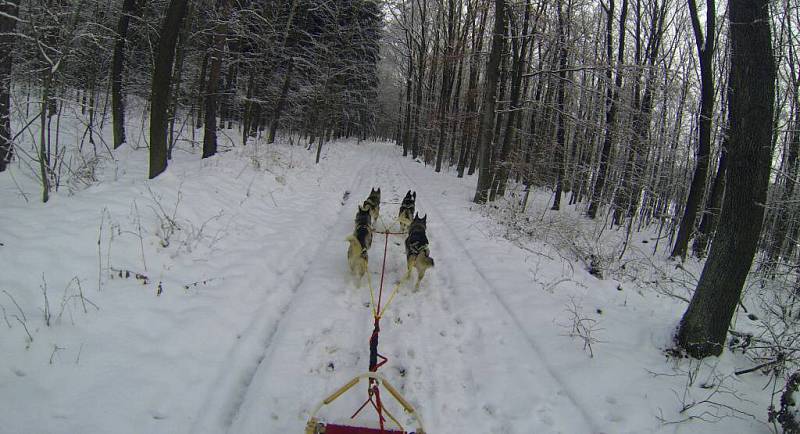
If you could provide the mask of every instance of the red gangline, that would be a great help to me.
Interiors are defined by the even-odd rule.
[[[375,312],[376,312],[373,332],[370,338],[370,351],[372,354],[373,348],[376,356],[374,364],[371,356],[370,358],[370,372],[376,372],[381,367],[388,362],[388,358],[382,355],[377,352],[378,336],[380,329],[379,325],[382,300],[382,292],[384,284],[385,270],[389,235],[402,235],[405,233],[399,232],[392,232],[388,231],[374,231],[385,235],[385,241],[381,272],[381,276],[379,288],[379,296]],[[378,415],[378,419],[381,432],[385,431],[385,418],[382,413],[382,402],[380,398],[380,390],[376,384],[376,380],[371,378],[368,387],[368,398],[361,406],[350,418],[353,419],[369,404],[375,409]],[[379,357],[380,362],[376,362]]]
[[[388,242],[389,234],[385,232],[385,244],[382,264],[380,285],[379,288],[379,296],[378,300],[376,313],[380,314],[380,310],[382,301],[382,292],[384,280],[386,259],[388,247]],[[376,319],[380,319],[379,317]]]

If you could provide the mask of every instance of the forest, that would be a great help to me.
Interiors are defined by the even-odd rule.
[[[0,181],[22,192],[15,174],[36,184],[38,191],[29,201],[47,204],[62,192],[70,195],[100,183],[104,169],[130,156],[128,148],[147,156],[147,172],[141,180],[157,180],[170,172],[177,153],[203,160],[281,143],[311,154],[317,166],[343,142],[391,144],[407,161],[455,179],[468,179],[472,188],[468,203],[506,227],[531,234],[530,222],[572,213],[594,230],[594,247],[572,243],[565,250],[597,277],[625,275],[631,249],[640,249],[670,270],[655,277],[675,283],[670,273],[689,273],[686,291],[656,290],[681,306],[667,353],[670,358],[709,359],[728,352],[742,355],[750,365],[736,374],[760,373],[773,389],[767,419],[775,431],[800,432],[791,396],[800,386],[800,190],[800,34],[800,4],[795,0],[596,0],[0,0]],[[617,235],[611,254],[598,246],[604,231]],[[547,204],[531,218],[535,199]],[[739,328],[739,316],[754,323]],[[368,158],[370,147],[356,151]]]

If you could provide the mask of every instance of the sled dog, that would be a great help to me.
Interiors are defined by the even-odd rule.
[[[412,268],[416,268],[418,273],[418,277],[415,289],[419,289],[420,283],[427,269],[434,266],[434,261],[429,252],[429,245],[426,233],[426,222],[427,216],[420,218],[416,213],[408,229],[408,235],[405,241],[406,254],[407,258],[407,271],[406,278],[411,277]]]
[[[349,243],[347,255],[351,273],[356,279],[356,287],[360,286],[361,280],[368,270],[368,251],[372,242],[372,227],[370,213],[368,208],[364,206],[360,206],[355,218],[355,225],[354,232],[346,238]]]
[[[368,197],[364,203],[364,205],[368,207],[372,220],[372,221],[376,221],[379,216],[379,212],[380,204],[381,193],[380,188],[376,189],[372,189]]]
[[[405,196],[401,204],[399,212],[398,219],[399,223],[403,232],[408,232],[408,229],[412,221],[412,219],[415,213],[415,205],[416,193],[409,190]]]

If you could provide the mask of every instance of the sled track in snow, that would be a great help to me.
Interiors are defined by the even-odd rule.
[[[439,236],[438,242],[444,241],[451,252],[464,252],[459,255],[469,263],[474,276],[489,292],[504,314],[513,321],[514,327],[526,341],[532,353],[546,370],[546,374],[554,380],[564,392],[569,401],[576,409],[591,431],[597,433],[602,432],[601,424],[586,410],[589,406],[582,402],[575,392],[568,386],[561,373],[545,358],[542,346],[537,341],[525,328],[522,322],[510,307],[507,301],[502,297],[494,284],[486,276],[474,256],[466,247],[464,243],[451,227],[446,222],[442,213],[435,206],[429,206],[423,195],[418,194],[417,203],[423,202],[426,211],[442,223],[439,227],[445,228],[447,233],[445,237]],[[414,179],[408,174],[404,165],[405,161],[399,165],[399,172],[407,179],[410,186],[414,186],[415,191],[421,191]],[[437,267],[445,266],[449,277],[453,275],[452,267],[447,267],[445,261],[436,262]],[[432,256],[437,257],[435,248]],[[454,279],[447,277],[447,282]],[[430,219],[429,221],[429,234],[430,232]]]
[[[197,417],[188,432],[216,434],[222,432],[228,432],[238,415],[256,375],[263,365],[269,364],[274,356],[274,345],[275,337],[290,311],[300,297],[298,291],[302,286],[322,248],[338,237],[344,238],[344,235],[330,230],[353,210],[351,204],[357,202],[365,181],[363,171],[370,167],[377,174],[378,164],[366,163],[355,172],[348,188],[350,194],[336,214],[326,225],[325,231],[330,232],[315,242],[310,241],[301,247],[283,269],[277,271],[278,281],[273,285],[277,288],[289,287],[290,298],[277,308],[269,304],[268,299],[256,312],[253,319],[231,350],[221,368]],[[291,274],[292,264],[305,263],[299,274]],[[268,313],[278,311],[278,318],[272,317]],[[373,158],[376,153],[373,149]]]
[[[406,284],[389,310],[382,352],[391,358],[384,372],[401,390],[409,389],[409,398],[419,407],[433,432],[449,433],[475,429],[486,432],[524,432],[531,423],[542,428],[536,432],[601,432],[600,427],[551,364],[545,358],[539,345],[481,270],[478,263],[436,208],[424,207],[433,216],[434,236],[436,267],[442,271],[427,275],[419,292],[409,294],[413,281]],[[225,361],[190,432],[217,433],[294,432],[305,410],[344,378],[340,372],[364,369],[370,312],[358,303],[366,288],[356,291],[344,289],[350,282],[336,282],[340,268],[346,266],[342,228],[351,228],[350,211],[368,189],[367,180],[380,180],[386,198],[405,193],[396,189],[400,183],[421,191],[393,150],[378,146],[350,182],[351,198],[323,225],[328,233],[305,243],[281,271],[275,286],[290,294],[277,305],[262,306]],[[501,386],[492,383],[496,371],[502,380],[519,378],[522,399],[507,407],[493,398]],[[317,373],[319,359],[312,359],[329,346],[340,352],[330,356],[336,363],[336,372]],[[554,406],[574,406],[577,420],[547,422]],[[405,257],[389,252],[386,272],[405,272]],[[484,312],[476,311],[473,299],[486,299]],[[465,359],[476,346],[483,347],[476,360]],[[529,360],[512,373],[501,370],[522,361]],[[505,354],[511,349],[495,342],[506,339],[517,354]],[[382,253],[373,247],[371,259],[379,261]],[[382,250],[383,236],[376,236],[374,242]],[[521,407],[534,415],[517,417]],[[302,317],[316,311],[325,317]],[[453,425],[452,418],[471,415]],[[485,367],[493,364],[500,365],[500,372]],[[502,336],[488,336],[486,332],[500,331]],[[454,268],[456,262],[464,262],[470,266]],[[399,324],[387,324],[394,314]],[[342,238],[341,250],[334,242]],[[307,383],[306,374],[315,380]],[[292,268],[298,262],[306,265]]]

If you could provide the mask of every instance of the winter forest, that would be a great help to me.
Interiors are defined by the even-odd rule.
[[[800,109],[800,1],[789,0],[0,0],[0,433],[762,433],[800,433]]]

